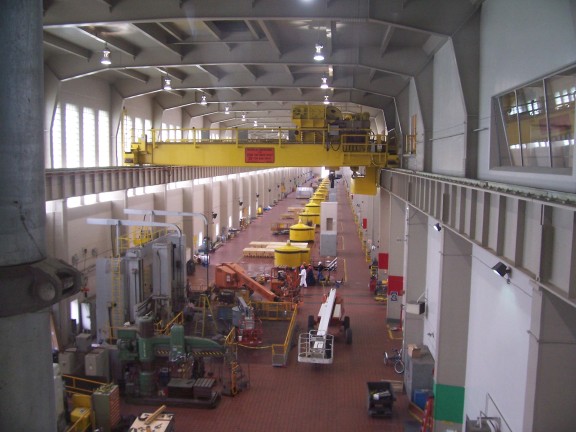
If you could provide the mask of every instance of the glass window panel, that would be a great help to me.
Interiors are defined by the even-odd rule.
[[[52,131],[52,168],[56,169],[63,168],[62,159],[62,125],[61,108],[60,104],[58,104],[55,112]]]
[[[546,78],[514,90],[495,99],[498,102],[493,105],[496,142],[493,147],[496,151],[491,159],[494,166],[511,166],[555,168],[564,170],[573,166],[575,130],[574,126],[576,115],[575,107],[576,91],[576,66]]]
[[[518,127],[518,121],[516,96],[516,92],[511,92],[504,95],[499,98],[499,106],[496,108],[500,111],[502,120],[500,127],[497,128],[498,134],[498,141],[504,144],[499,147],[499,158],[500,166],[522,166],[522,157]]]
[[[110,166],[110,149],[109,126],[109,121],[108,112],[99,109],[98,114],[98,152],[99,166],[102,167]]]
[[[164,142],[168,140],[168,126],[166,123],[162,123],[161,130],[161,140]]]
[[[144,132],[143,120],[140,118],[136,118],[135,121],[135,139],[138,140],[144,137],[145,131]]]
[[[530,167],[551,167],[548,143],[548,124],[545,112],[544,87],[543,81],[539,81],[530,85],[517,90],[517,99],[518,115],[520,131],[520,139],[522,146],[523,166]]]
[[[571,168],[573,164],[574,137],[575,133],[574,126],[575,113],[574,93],[576,81],[576,68],[570,70],[547,79],[546,82],[547,98],[549,110],[548,117],[550,136],[550,144],[552,152],[552,166],[559,168]],[[557,96],[562,94],[562,98]]]
[[[79,111],[77,106],[69,104],[67,104],[65,111],[65,128],[66,168],[76,168],[80,167],[80,138],[79,115]]]
[[[147,135],[147,140],[151,140],[152,138],[152,134],[151,130],[152,128],[152,124],[150,120],[149,119],[145,119],[144,124],[144,130]]]
[[[82,123],[83,145],[83,167],[93,167],[97,166],[96,161],[96,147],[95,124],[95,114],[93,109],[89,108],[84,108],[83,111]]]

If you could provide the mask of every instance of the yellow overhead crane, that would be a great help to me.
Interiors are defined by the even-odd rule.
[[[149,135],[133,138],[129,151],[124,152],[124,164],[128,166],[148,165],[207,166],[224,167],[231,166],[260,168],[281,167],[324,167],[335,170],[343,166],[351,167],[353,174],[352,193],[374,195],[376,191],[379,168],[398,166],[398,151],[387,135],[375,135],[370,131],[369,113],[344,114],[336,107],[329,105],[296,105],[292,109],[293,128],[266,127],[215,129],[152,129]]]

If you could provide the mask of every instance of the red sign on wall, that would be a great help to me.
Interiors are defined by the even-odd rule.
[[[245,163],[275,163],[275,148],[245,148]]]
[[[401,276],[389,276],[388,279],[388,292],[395,292],[399,295],[403,295],[403,277]]]
[[[379,253],[378,256],[378,265],[379,269],[384,269],[388,270],[389,257],[388,253]]]
[[[367,223],[367,218],[363,218],[362,221],[362,227],[363,229],[367,229],[368,221]]]

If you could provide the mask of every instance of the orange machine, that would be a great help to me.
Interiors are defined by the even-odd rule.
[[[294,303],[299,303],[301,299],[300,296],[300,288],[299,284],[300,278],[298,269],[284,266],[274,266],[271,271],[271,290],[280,297],[282,301]]]
[[[215,286],[219,289],[228,289],[232,290],[249,289],[258,294],[266,301],[272,301],[276,302],[280,300],[279,296],[262,285],[249,276],[242,267],[234,263],[222,263],[215,268]]]

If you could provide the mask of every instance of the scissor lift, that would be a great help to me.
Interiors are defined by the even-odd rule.
[[[352,340],[352,335],[349,323],[349,318],[344,316],[344,312],[342,302],[337,300],[337,289],[332,287],[326,299],[321,306],[318,314],[319,320],[317,329],[313,329],[316,322],[313,316],[309,317],[308,332],[299,335],[298,354],[298,362],[306,363],[329,364],[333,363],[334,351],[334,335],[328,334],[328,329],[331,322],[336,322],[339,327],[343,327],[346,337],[346,343],[350,344]]]

